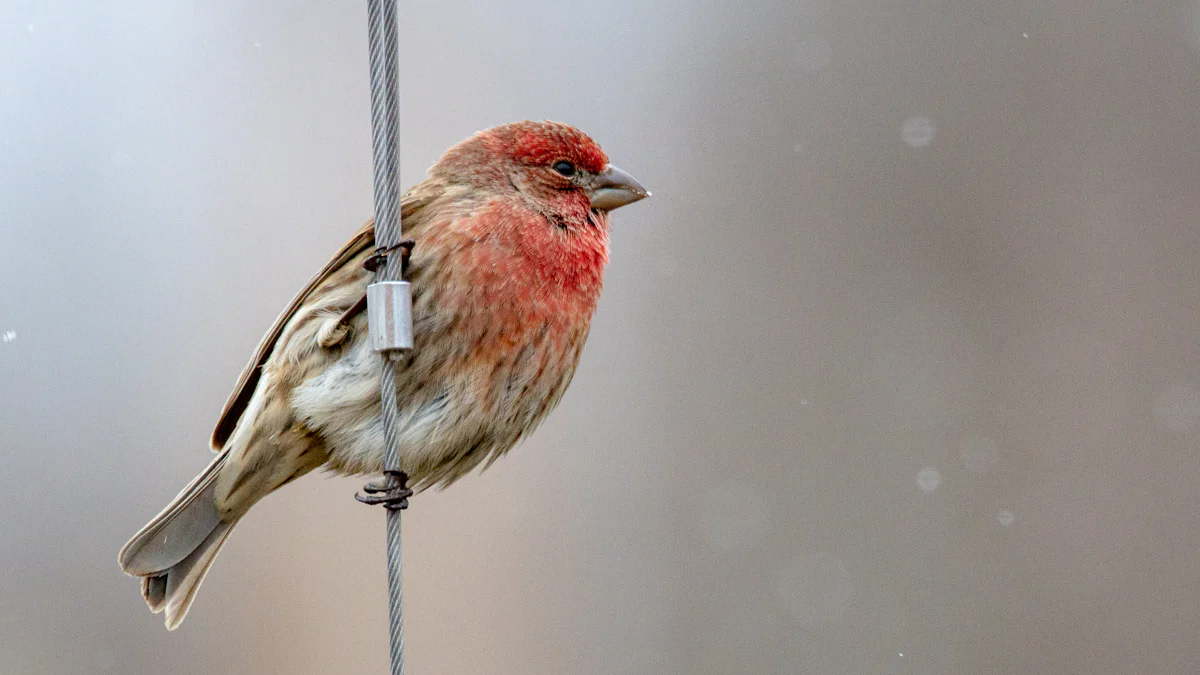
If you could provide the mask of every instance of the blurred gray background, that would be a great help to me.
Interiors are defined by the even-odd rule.
[[[1193,673],[1200,669],[1200,377],[1197,306],[1200,295],[1200,3],[1188,2],[913,1],[466,3],[402,0],[403,182],[414,184],[444,149],[480,128],[525,118],[566,120],[584,129],[656,195],[616,214],[606,290],[574,386],[544,428],[488,472],[418,498],[404,519],[409,673],[746,673],[750,674]],[[182,629],[168,634],[115,564],[117,548],[208,462],[207,436],[241,368],[280,307],[371,213],[365,2],[2,2],[0,23],[0,673],[386,673],[383,514],[351,499],[362,481],[312,475],[260,504],[231,539]]]

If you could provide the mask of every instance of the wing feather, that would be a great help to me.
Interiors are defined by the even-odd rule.
[[[220,451],[232,435],[259,382],[263,366],[270,356],[285,326],[314,289],[318,288],[330,275],[374,243],[374,232],[373,221],[368,221],[304,287],[281,313],[260,341],[254,353],[226,402],[211,439],[211,445],[214,450]]]
[[[362,226],[352,237],[306,285],[283,311],[263,337],[225,404],[210,441],[214,451],[220,451],[232,436],[260,381],[263,366],[270,357],[286,325],[312,293],[321,286],[326,279],[366,249],[374,246],[374,223],[373,219]],[[401,217],[407,219],[415,215],[419,209],[434,199],[441,191],[425,183],[404,196],[401,207]]]

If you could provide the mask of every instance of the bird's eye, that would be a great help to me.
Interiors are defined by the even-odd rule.
[[[576,168],[572,163],[565,161],[560,161],[553,165],[553,169],[564,177],[570,177],[574,176],[576,172]]]

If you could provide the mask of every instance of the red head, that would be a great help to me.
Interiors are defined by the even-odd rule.
[[[525,121],[485,130],[449,149],[430,171],[431,180],[442,184],[457,216],[444,230],[446,249],[461,260],[451,267],[467,275],[463,287],[487,294],[488,322],[495,322],[502,311],[517,312],[524,319],[507,321],[505,325],[525,325],[533,317],[541,317],[528,325],[543,325],[547,320],[585,327],[594,309],[608,256],[608,211],[649,195],[634,178],[609,164],[606,155],[592,139],[566,123]],[[479,304],[478,298],[462,301]]]
[[[526,121],[495,127],[476,136],[495,156],[506,157],[531,167],[551,166],[560,161],[569,161],[582,170],[599,174],[609,165],[607,156],[595,141],[577,129],[567,124],[547,121],[539,122]]]
[[[465,183],[495,195],[511,196],[516,193],[528,207],[562,226],[579,227],[604,220],[603,215],[612,209],[646,197],[650,194],[629,175],[609,164],[607,156],[597,143],[581,131],[565,123],[523,121],[482,131],[448,150],[431,170],[431,175],[456,183]]]

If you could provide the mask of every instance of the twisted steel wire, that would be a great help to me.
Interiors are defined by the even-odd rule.
[[[399,166],[399,102],[396,0],[368,0],[368,9],[375,215],[375,241],[378,249],[388,251],[401,241]],[[401,510],[387,509],[387,547],[390,657],[392,675],[404,675],[404,641],[402,599]],[[399,482],[392,472],[399,471],[395,361],[400,355],[400,349],[382,352],[384,366],[381,381],[381,400],[386,445],[384,466],[389,487],[396,487]],[[399,281],[402,274],[402,256],[387,255],[386,262],[377,272],[376,281]]]

